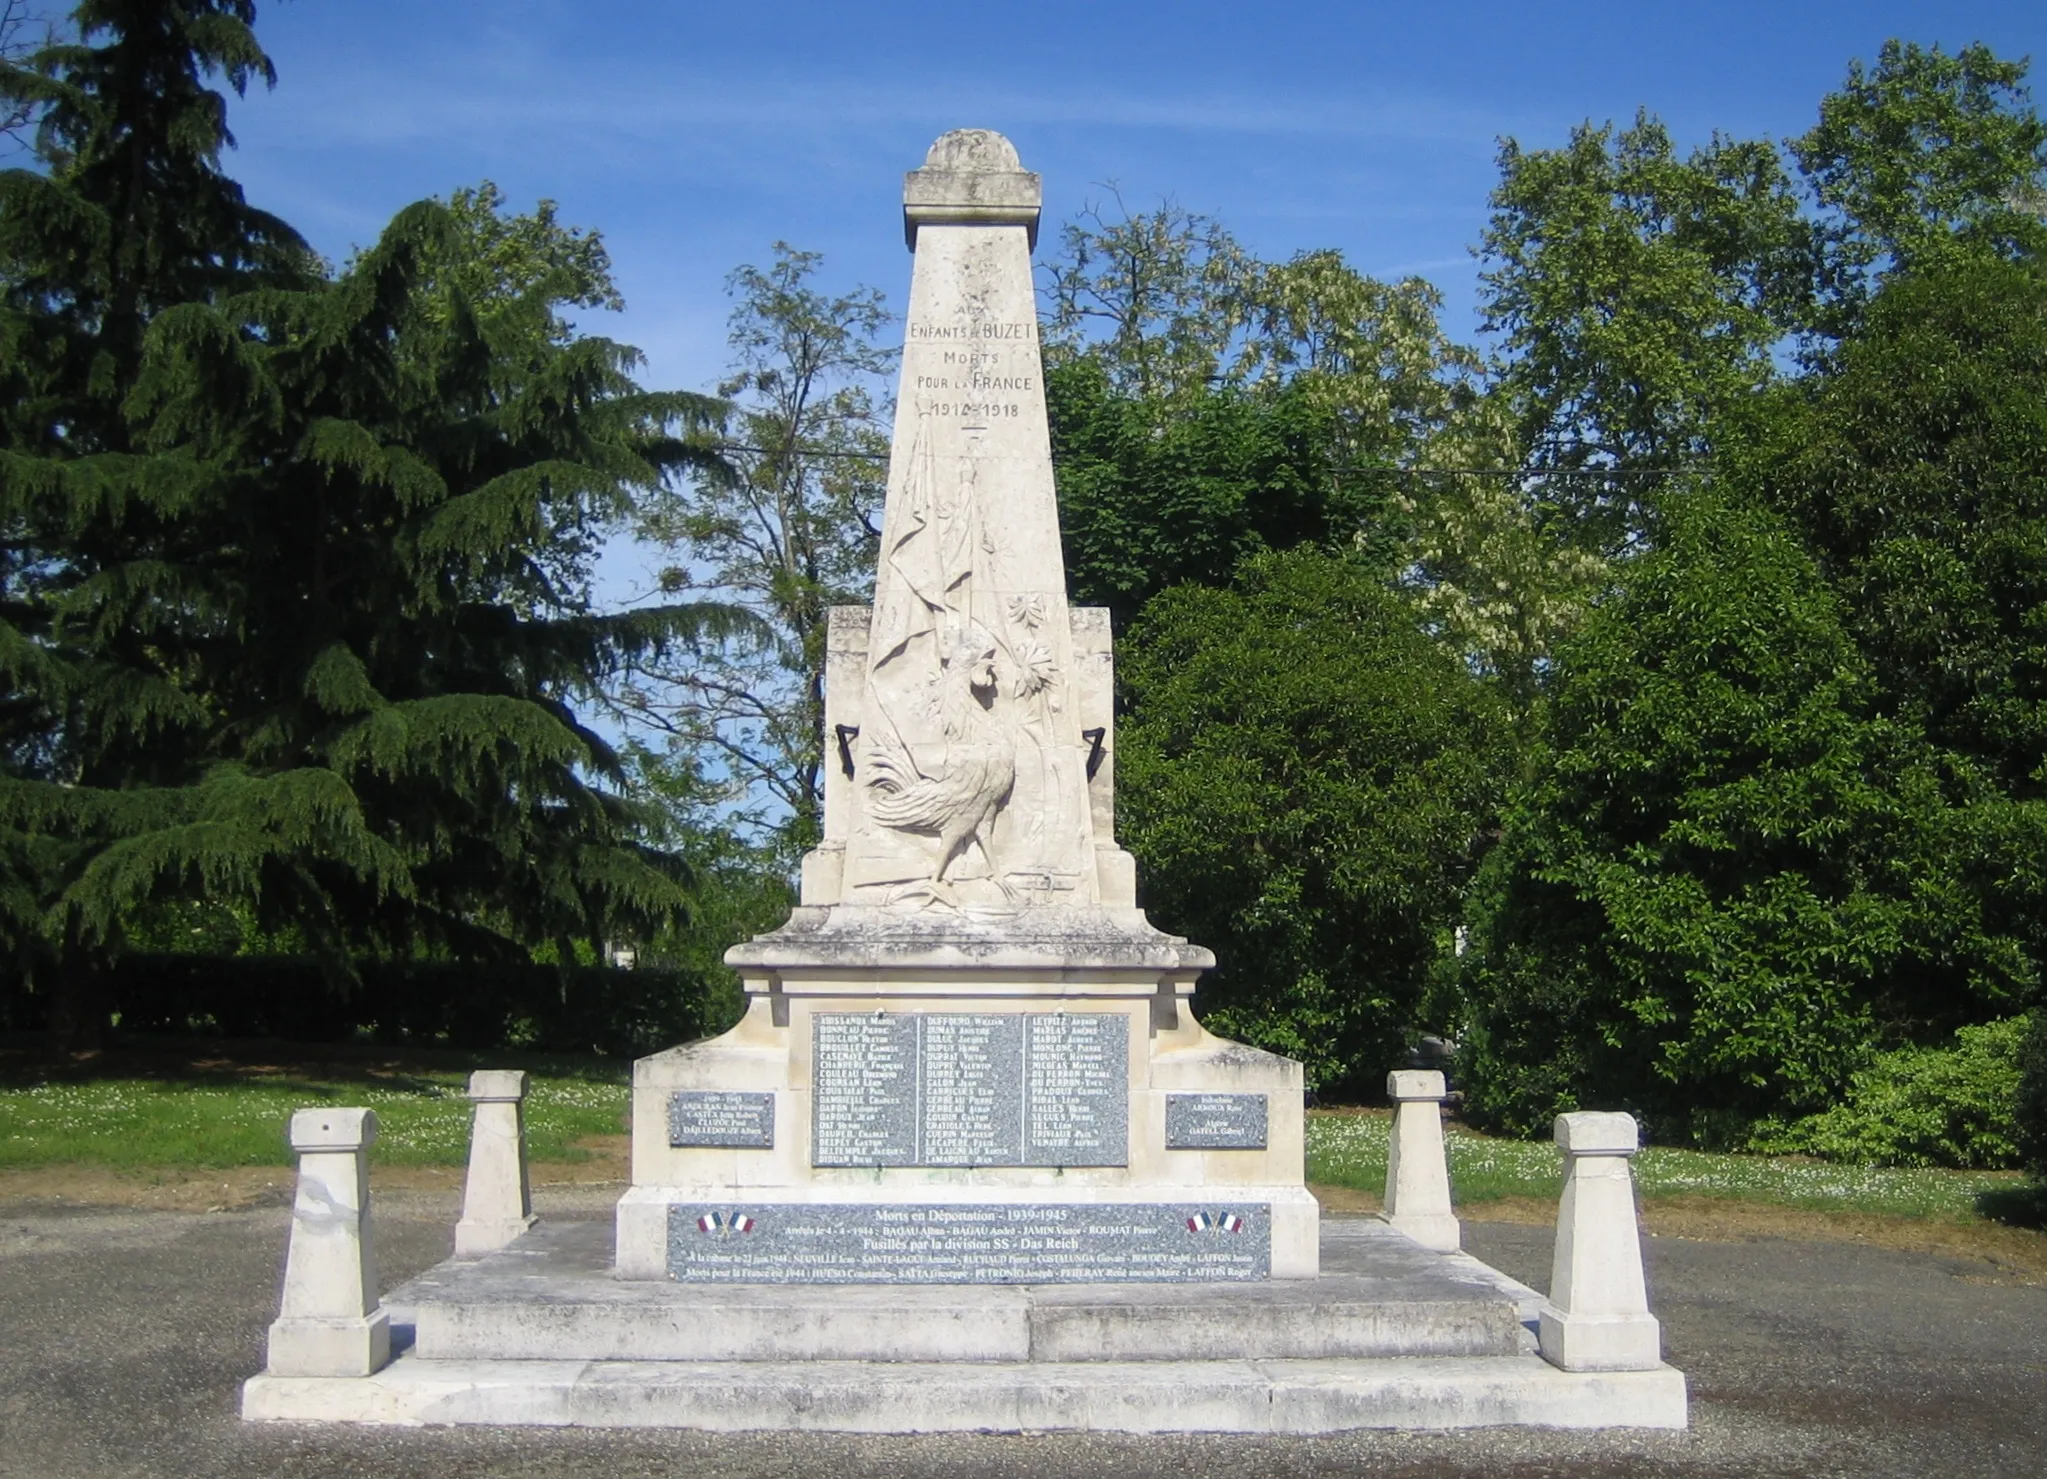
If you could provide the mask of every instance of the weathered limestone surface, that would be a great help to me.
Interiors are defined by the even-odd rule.
[[[1549,1307],[1541,1313],[1539,1335],[1542,1355],[1554,1364],[1569,1371],[1641,1371],[1660,1365],[1660,1325],[1648,1310],[1636,1204],[1629,1160],[1640,1148],[1635,1119],[1623,1113],[1581,1112],[1557,1117],[1554,1137],[1567,1158],[1565,1183],[1560,1204]]]
[[[366,1155],[378,1129],[375,1112],[360,1108],[300,1110],[290,1120],[289,1139],[300,1160],[279,1317],[268,1331],[267,1372],[278,1377],[341,1377],[369,1375],[390,1360],[390,1320],[379,1306],[369,1212]]]
[[[1322,1274],[1315,1280],[1274,1280],[1256,1284],[880,1285],[844,1286],[625,1282],[611,1276],[609,1243],[600,1224],[554,1222],[497,1257],[441,1265],[393,1292],[390,1303],[412,1312],[415,1353],[436,1361],[491,1359],[665,1360],[694,1362],[815,1361],[1101,1361],[1239,1359],[1311,1359],[1522,1355],[1531,1345],[1523,1323],[1541,1297],[1474,1260],[1439,1258],[1371,1219],[1325,1223]]]
[[[645,1058],[635,1066],[632,1187],[617,1210],[617,1273],[632,1280],[669,1275],[670,1207],[721,1206],[743,1220],[782,1203],[955,1205],[1060,1204],[1075,1208],[1214,1201],[1224,1227],[1229,1207],[1269,1208],[1271,1276],[1311,1277],[1318,1261],[1317,1206],[1302,1184],[1302,1074],[1298,1063],[1211,1036],[1188,1009],[1210,951],[1155,929],[1137,906],[1134,862],[1114,841],[1113,661],[1107,612],[1069,606],[1058,530],[1030,254],[1041,189],[1001,135],[968,129],[943,136],[905,183],[905,228],[915,258],[873,608],[835,608],[828,625],[824,838],[803,863],[801,902],[786,925],[728,952],[749,996],[746,1017],[731,1033]],[[1123,1019],[1126,1146],[1092,1164],[1019,1163],[992,1147],[986,1164],[913,1164],[899,1151],[877,1152],[874,1164],[818,1163],[818,1084],[879,1069],[819,1052],[819,1019],[871,1014],[1109,1014]],[[1269,1131],[1263,1149],[1166,1149],[1165,1097],[1194,1091],[1263,1095]],[[667,1133],[675,1094],[771,1093],[772,1144],[674,1144]],[[984,1122],[1028,1110],[995,1069],[976,1059],[940,1084],[920,1084],[907,1114],[938,1115],[925,1101],[942,1089]],[[997,1025],[983,1035],[1009,1043],[1016,1034]]]
[[[1440,1071],[1398,1070],[1389,1074],[1386,1091],[1397,1107],[1390,1142],[1382,1216],[1388,1223],[1428,1249],[1453,1252],[1460,1247],[1461,1230],[1452,1208],[1440,1107],[1447,1094],[1444,1076]]]
[[[475,1105],[470,1154],[462,1216],[456,1227],[455,1249],[458,1256],[475,1256],[506,1245],[530,1229],[536,1220],[531,1208],[523,1114],[528,1075],[519,1070],[477,1070],[471,1076],[468,1093]]]

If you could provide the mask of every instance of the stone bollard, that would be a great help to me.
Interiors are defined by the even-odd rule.
[[[1457,1251],[1460,1246],[1460,1225],[1452,1210],[1440,1106],[1447,1093],[1443,1074],[1439,1071],[1401,1070],[1389,1073],[1386,1092],[1397,1103],[1389,1149],[1383,1219],[1423,1246],[1437,1251]]]
[[[471,1074],[468,1095],[475,1102],[471,1148],[462,1216],[456,1227],[455,1252],[458,1257],[476,1256],[506,1246],[533,1226],[523,1116],[527,1074],[516,1070],[479,1070]]]
[[[300,1160],[280,1312],[268,1333],[267,1372],[276,1376],[366,1377],[390,1361],[389,1317],[379,1306],[370,1224],[366,1151],[376,1138],[377,1118],[370,1109],[302,1109],[291,1117],[289,1139]]]
[[[1661,1364],[1659,1323],[1648,1311],[1637,1212],[1629,1159],[1640,1149],[1636,1120],[1624,1113],[1582,1112],[1557,1117],[1554,1134],[1568,1161],[1557,1226],[1550,1298],[1539,1319],[1539,1351],[1552,1364],[1571,1371],[1652,1370]]]

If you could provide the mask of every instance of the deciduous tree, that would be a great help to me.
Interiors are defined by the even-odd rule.
[[[719,393],[732,399],[723,461],[668,484],[640,504],[638,531],[669,560],[660,577],[664,592],[698,592],[749,613],[753,620],[679,662],[642,669],[621,696],[629,717],[666,737],[678,765],[728,787],[729,821],[799,849],[814,840],[819,826],[826,621],[830,606],[864,602],[873,580],[887,461],[891,351],[877,341],[891,319],[880,292],[862,287],[834,296],[814,285],[822,257],[778,244],[770,267],[742,266],[730,277],[732,367]]]
[[[1203,1019],[1215,1030],[1300,1058],[1323,1091],[1368,1092],[1402,1056],[1420,1022],[1423,994],[1490,809],[1501,735],[1489,694],[1452,655],[1428,638],[1379,571],[1338,554],[1302,548],[1247,558],[1225,589],[1183,583],[1153,598],[1119,648],[1120,675],[1131,705],[1117,732],[1122,836],[1139,859],[1144,903],[1158,923],[1215,948],[1220,966],[1202,986]]]

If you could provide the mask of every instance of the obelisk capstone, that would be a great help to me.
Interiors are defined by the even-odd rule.
[[[824,836],[804,861],[800,901],[785,925],[727,951],[748,995],[747,1014],[729,1033],[640,1060],[634,1071],[633,1186],[618,1205],[617,1272],[623,1277],[739,1282],[936,1282],[1211,1281],[1313,1276],[1318,1263],[1317,1206],[1302,1184],[1302,1077],[1299,1063],[1209,1035],[1188,1008],[1209,951],[1152,927],[1137,904],[1133,862],[1114,842],[1113,666],[1107,612],[1068,606],[1031,268],[1041,186],[1000,134],[964,129],[941,137],[905,182],[903,215],[914,262],[873,607],[834,609],[827,634]]]

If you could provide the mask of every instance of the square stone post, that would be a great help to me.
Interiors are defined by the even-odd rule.
[[[289,1139],[300,1159],[280,1313],[268,1332],[267,1369],[272,1376],[364,1377],[382,1368],[390,1359],[389,1318],[378,1304],[365,1153],[376,1137],[377,1116],[367,1108],[301,1109],[290,1120]]]
[[[1554,1136],[1567,1159],[1558,1220],[1550,1298],[1539,1320],[1540,1353],[1555,1366],[1572,1371],[1647,1371],[1661,1365],[1659,1323],[1648,1311],[1637,1211],[1629,1160],[1640,1149],[1636,1120],[1624,1113],[1580,1112],[1557,1117]]]
[[[533,1226],[537,1218],[532,1214],[523,1119],[523,1101],[527,1085],[527,1073],[515,1070],[480,1070],[472,1073],[467,1095],[475,1102],[471,1146],[462,1216],[456,1227],[455,1252],[458,1257],[476,1256],[506,1246]]]
[[[1423,1246],[1438,1251],[1457,1251],[1461,1241],[1460,1223],[1453,1213],[1440,1105],[1447,1096],[1444,1074],[1431,1070],[1402,1070],[1389,1073],[1386,1092],[1397,1104],[1390,1140],[1383,1217],[1385,1221]]]

